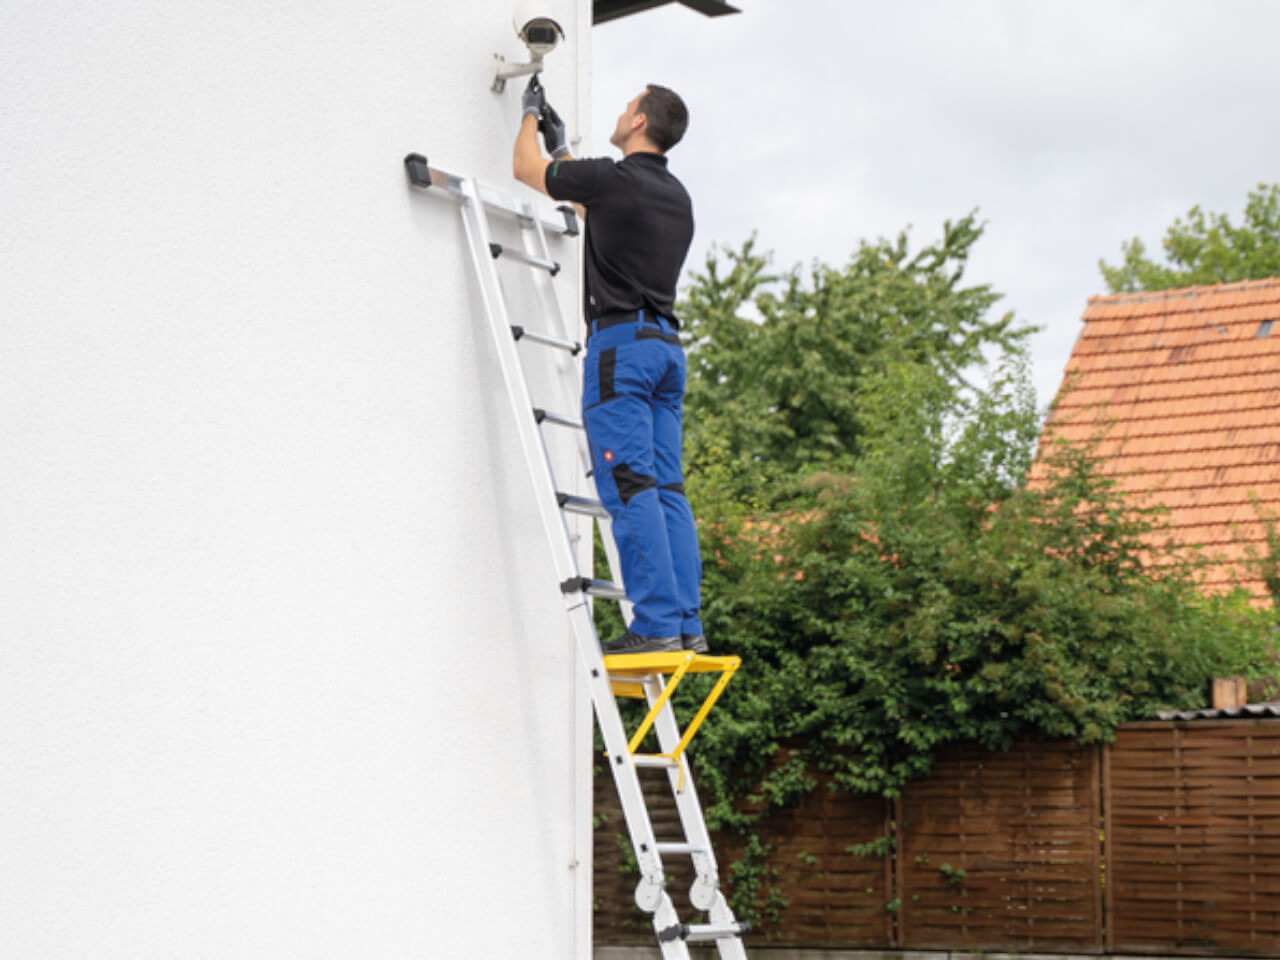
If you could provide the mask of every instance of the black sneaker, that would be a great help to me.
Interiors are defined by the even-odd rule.
[[[702,655],[709,653],[709,647],[703,634],[682,634],[682,641],[683,649]]]
[[[602,653],[607,656],[614,655],[677,652],[682,650],[681,637],[652,638],[635,634],[628,629],[620,637],[601,645]]]

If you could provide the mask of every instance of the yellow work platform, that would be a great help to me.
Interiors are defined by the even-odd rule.
[[[667,653],[628,654],[605,656],[604,663],[615,695],[644,699],[648,696],[646,687],[659,677],[668,676],[670,680],[655,685],[662,690],[652,701],[649,712],[630,740],[628,748],[632,755],[679,763],[680,757],[742,662],[739,657],[700,655],[687,650]],[[721,673],[720,677],[689,724],[675,748],[668,754],[636,754],[637,749],[682,680],[688,673]]]

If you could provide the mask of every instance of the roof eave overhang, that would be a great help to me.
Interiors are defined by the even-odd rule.
[[[638,13],[672,2],[674,0],[593,0],[593,24],[596,25]],[[681,4],[705,15],[714,17],[741,12],[739,9],[721,0],[678,0]]]

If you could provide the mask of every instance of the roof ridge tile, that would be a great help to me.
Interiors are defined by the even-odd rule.
[[[1228,282],[1209,285],[1197,285],[1153,291],[1122,292],[1109,294],[1097,294],[1089,296],[1088,303],[1109,304],[1153,303],[1177,299],[1184,299],[1213,294],[1226,293],[1273,288],[1280,289],[1280,277]]]

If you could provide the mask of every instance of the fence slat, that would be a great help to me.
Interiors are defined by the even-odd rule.
[[[1113,743],[1100,750],[1067,742],[1021,742],[1006,753],[990,753],[970,743],[943,748],[930,777],[908,784],[897,802],[849,795],[819,785],[794,809],[777,813],[760,823],[759,836],[771,849],[767,866],[775,874],[762,882],[790,902],[751,939],[757,944],[823,948],[882,948],[1280,956],[1280,719],[1170,721],[1124,725]],[[608,775],[597,781],[596,810],[608,821],[596,831],[596,940],[601,943],[652,943],[647,917],[630,904],[635,881],[616,836],[626,831]],[[680,826],[662,772],[656,770],[644,783],[659,836],[677,838]],[[679,904],[693,879],[687,858],[671,858],[669,889]],[[732,891],[730,865],[741,848],[732,836],[716,838],[723,883]],[[864,857],[849,852],[853,844],[894,836],[893,855]]]
[[[776,918],[765,921],[747,942],[783,946],[849,948],[884,948],[892,946],[892,914],[886,909],[893,894],[889,856],[857,856],[849,848],[884,836],[889,823],[886,800],[876,796],[855,796],[818,784],[795,808],[773,814],[760,824],[759,836],[771,848],[766,865],[770,872],[756,893],[766,902],[773,887],[788,901]],[[603,944],[652,944],[653,936],[646,917],[631,902],[637,876],[625,868],[625,826],[611,778],[606,774],[596,777],[595,796],[597,820],[602,812],[607,820],[595,833],[595,940]],[[644,771],[642,782],[657,835],[662,838],[679,837],[678,815],[663,771]],[[686,894],[694,876],[688,857],[664,858],[669,890],[686,920],[694,922]],[[729,866],[741,853],[741,843],[735,836],[713,835],[723,886],[732,895],[734,882]]]
[[[1005,753],[991,753],[971,744],[955,744],[941,751],[930,776],[905,788],[900,807],[897,865],[903,891],[898,944],[905,949],[968,949],[1095,952],[1102,950],[1099,879],[1097,749],[1069,743],[1022,742]]]
[[[1280,750],[1280,722],[1205,720],[1125,726],[1106,750],[1111,789],[1107,805],[1108,947],[1124,953],[1274,955],[1280,951]]]

